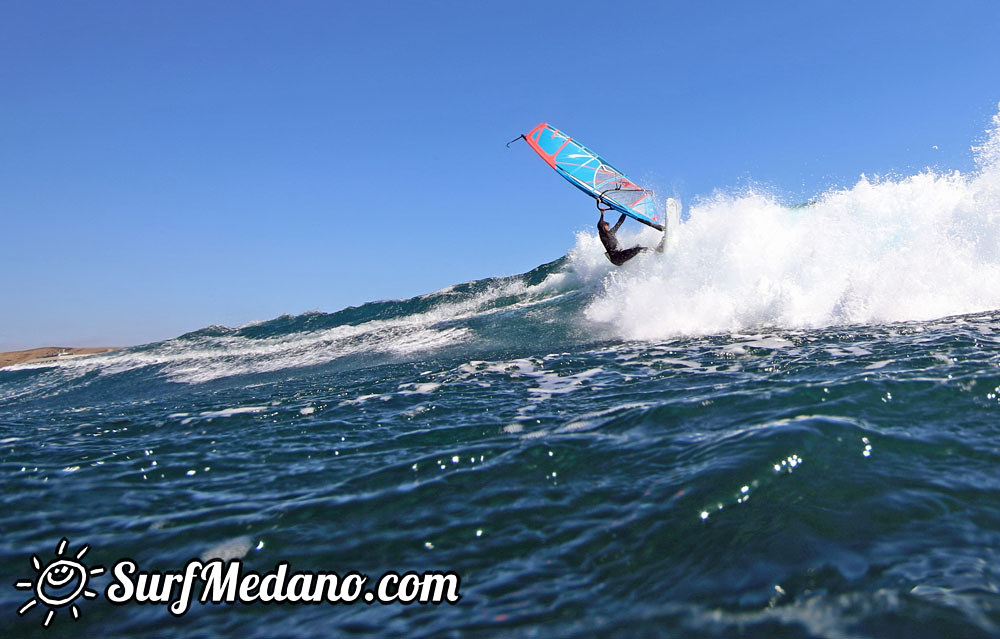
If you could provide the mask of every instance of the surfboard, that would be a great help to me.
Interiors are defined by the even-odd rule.
[[[524,136],[529,145],[546,163],[572,184],[605,205],[642,223],[662,231],[666,222],[656,210],[652,191],[638,186],[621,172],[588,148],[546,123],[541,123]]]

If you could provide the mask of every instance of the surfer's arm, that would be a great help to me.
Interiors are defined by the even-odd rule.
[[[617,223],[612,227],[611,232],[613,233],[617,232],[617,231],[625,220],[627,215],[623,214],[622,213]]]

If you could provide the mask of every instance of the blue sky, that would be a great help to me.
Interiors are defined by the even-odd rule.
[[[594,204],[551,171],[523,143],[506,150],[505,142],[545,120],[580,140],[640,182],[684,200],[759,184],[790,203],[856,180],[860,174],[910,173],[926,167],[972,170],[970,146],[980,138],[1000,100],[1000,3],[992,2],[838,2],[116,2],[0,2],[0,304],[0,350],[49,345],[129,345],[167,338],[211,324],[233,325],[316,309],[330,311],[376,299],[408,297],[467,280],[523,272],[566,253],[577,230],[594,226]]]

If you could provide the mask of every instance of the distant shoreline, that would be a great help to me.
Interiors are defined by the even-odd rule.
[[[87,355],[119,350],[120,347],[90,347],[84,348],[62,347],[45,347],[25,350],[0,353],[0,368],[6,367],[18,364],[52,362]]]

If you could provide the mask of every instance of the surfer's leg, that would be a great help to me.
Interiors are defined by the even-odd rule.
[[[640,252],[650,250],[649,248],[636,246],[628,249],[609,252],[607,254],[609,258],[615,265],[620,266],[632,258]]]

